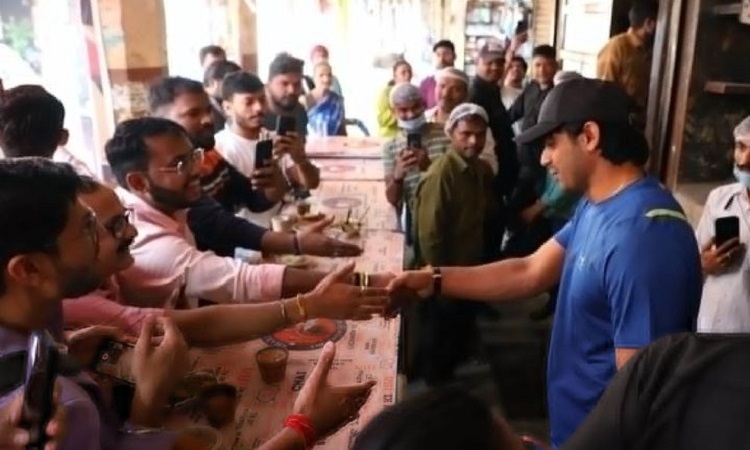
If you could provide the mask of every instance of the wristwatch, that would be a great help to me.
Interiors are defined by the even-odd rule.
[[[431,270],[431,275],[432,281],[429,287],[417,292],[420,297],[425,298],[440,295],[442,291],[442,273],[440,267],[435,267],[427,266],[424,270]]]

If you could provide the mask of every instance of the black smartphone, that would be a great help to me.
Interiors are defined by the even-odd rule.
[[[97,352],[93,369],[97,373],[114,379],[117,381],[127,385],[135,385],[135,379],[132,373],[132,361],[134,346],[130,344],[109,339],[102,342]]]
[[[739,238],[740,232],[740,222],[738,216],[728,216],[715,219],[715,238],[714,242],[717,248],[730,240],[735,238]]]
[[[255,163],[255,168],[258,169],[264,167],[266,167],[272,163],[273,157],[273,141],[269,139],[270,140],[262,140],[258,142],[256,146]]]
[[[280,136],[284,136],[289,133],[296,131],[296,119],[292,116],[281,116],[281,115],[277,117],[276,128],[276,134]]]
[[[421,134],[417,133],[408,133],[407,136],[407,148],[411,148],[420,149],[422,148]]]
[[[26,370],[24,378],[23,404],[21,426],[29,431],[29,443],[27,449],[43,449],[48,439],[45,430],[54,413],[54,386],[58,371],[59,355],[53,340],[45,330],[37,330],[30,335],[28,345]]]
[[[515,35],[519,35],[523,33],[528,31],[528,23],[526,20],[522,20],[517,22],[517,25],[515,29]]]

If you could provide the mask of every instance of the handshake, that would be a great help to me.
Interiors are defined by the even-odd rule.
[[[432,272],[426,270],[401,272],[400,274],[388,273],[358,275],[354,273],[354,263],[349,263],[332,272],[319,283],[314,290],[304,295],[308,318],[323,318],[349,320],[368,320],[376,316],[391,318],[398,314],[401,308],[429,296],[433,281]]]

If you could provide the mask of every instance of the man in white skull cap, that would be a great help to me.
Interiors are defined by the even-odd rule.
[[[704,275],[702,298],[698,318],[697,331],[708,333],[750,333],[750,282],[747,276],[750,265],[745,247],[750,237],[750,115],[740,122],[734,129],[733,171],[736,182],[715,188],[709,195],[705,204],[702,216],[696,230],[696,236],[701,252],[701,264]]]
[[[452,142],[445,154],[433,162],[416,189],[414,203],[414,219],[415,255],[418,265],[442,266],[447,265],[466,266],[487,263],[498,259],[503,232],[502,207],[493,187],[493,174],[489,166],[480,160],[479,156],[484,148],[489,120],[485,109],[473,103],[464,103],[454,107],[443,128]],[[419,335],[417,342],[417,368],[428,384],[433,385],[451,381],[456,367],[472,353],[471,345],[476,331],[477,303],[439,298],[432,302],[423,302],[417,308]]]

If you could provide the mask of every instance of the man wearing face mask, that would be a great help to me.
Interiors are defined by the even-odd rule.
[[[418,88],[408,83],[395,85],[390,94],[390,105],[398,121],[399,135],[383,145],[383,158],[386,188],[386,195],[388,202],[401,211],[404,218],[403,228],[406,234],[407,245],[411,245],[412,240],[410,234],[411,203],[414,191],[422,173],[429,167],[430,162],[447,151],[450,141],[445,135],[440,125],[427,122],[425,116],[425,105]]]
[[[597,78],[614,82],[622,87],[635,102],[644,117],[647,106],[651,67],[651,54],[656,28],[656,21],[658,14],[658,3],[653,0],[636,0],[629,12],[630,27],[627,32],[612,37],[600,52],[597,61]],[[645,128],[645,122],[643,116],[640,121],[639,128]]]
[[[697,331],[709,333],[750,333],[750,304],[747,300],[750,289],[746,274],[750,267],[745,249],[746,243],[750,237],[750,167],[750,117],[747,117],[734,128],[734,175],[737,182],[718,187],[711,192],[706,201],[701,219],[696,230],[696,237],[701,250],[701,263],[704,274],[703,294],[698,317]],[[723,243],[716,243],[716,219],[735,217],[739,222],[739,237],[731,239]]]

